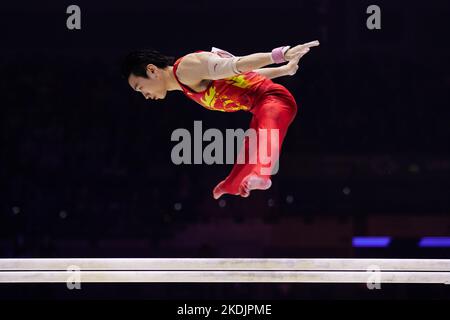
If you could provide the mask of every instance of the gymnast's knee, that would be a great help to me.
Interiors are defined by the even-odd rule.
[[[296,116],[298,111],[298,107],[296,103],[294,102],[290,104],[290,112],[291,122]]]

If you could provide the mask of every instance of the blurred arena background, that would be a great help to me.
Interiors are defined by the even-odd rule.
[[[82,30],[70,31],[66,27],[68,1],[4,2],[0,8],[0,94],[0,179],[2,187],[0,202],[0,257],[331,257],[450,258],[450,67],[447,19],[450,11],[449,1],[377,1],[382,13],[382,29],[373,31],[366,29],[366,8],[372,1],[290,0],[277,4],[258,1],[150,1],[132,0],[121,3],[77,1],[82,13]],[[240,112],[230,114],[208,111],[177,92],[170,92],[164,101],[146,101],[120,77],[118,60],[131,49],[152,48],[176,57],[215,46],[239,55],[269,51],[275,46],[292,45],[318,39],[322,45],[304,58],[296,76],[273,79],[293,92],[300,110],[286,138],[278,175],[274,176],[271,190],[252,193],[251,198],[224,197],[219,201],[212,199],[212,189],[231,169],[231,165],[174,165],[171,161],[171,132],[177,128],[192,130],[194,120],[203,120],[203,128],[247,128],[251,114]],[[384,286],[380,292],[371,292],[362,285],[235,284],[173,285],[85,285],[85,289],[75,293],[54,285],[0,286],[0,298],[47,296],[57,298],[83,297],[174,298],[192,297],[205,298],[242,297],[267,298],[372,298],[449,297],[449,288],[438,286]]]

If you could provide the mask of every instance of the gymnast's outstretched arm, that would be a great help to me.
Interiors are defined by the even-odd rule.
[[[288,62],[287,64],[277,67],[266,68],[262,68],[254,70],[253,71],[265,76],[266,77],[270,79],[273,79],[279,77],[286,76],[290,76],[294,75],[297,71],[299,67],[298,64],[299,60],[308,52],[310,48],[306,49],[296,57]]]
[[[256,72],[270,79],[272,79],[288,75],[285,66],[281,66],[279,67],[274,67],[262,68],[254,70],[252,71],[255,72]]]
[[[211,52],[200,52],[187,55],[180,66],[184,71],[184,78],[188,81],[197,81],[200,79],[210,79],[214,80],[227,78],[238,74],[259,69],[259,68],[276,63],[280,63],[293,60],[298,58],[307,52],[311,48],[319,45],[319,41],[314,41],[307,43],[291,47],[282,47],[275,49],[271,52],[265,53],[256,53],[244,56],[238,57],[223,58]]]

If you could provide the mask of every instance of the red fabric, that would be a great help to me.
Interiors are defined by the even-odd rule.
[[[293,97],[286,88],[281,85],[273,83],[263,94],[251,111],[253,115],[250,123],[250,127],[256,130],[261,129],[268,129],[267,141],[258,138],[258,149],[261,145],[266,144],[267,150],[271,150],[271,140],[270,129],[279,129],[278,155],[280,155],[283,142],[287,132],[288,128],[297,114],[297,105]],[[270,164],[261,164],[258,156],[258,160],[256,164],[247,163],[241,164],[235,163],[231,172],[222,182],[221,189],[227,193],[237,195],[241,193],[241,185],[244,178],[250,174],[254,174],[264,178],[270,178],[270,175],[265,175],[261,174],[261,167],[269,168]],[[244,144],[240,152],[244,152],[250,160],[248,139],[244,139]]]
[[[267,141],[260,141],[258,133],[258,149],[263,142],[269,148],[265,150],[271,150],[270,129],[279,129],[278,156],[281,152],[281,147],[289,126],[297,114],[297,104],[291,93],[283,86],[255,72],[248,72],[229,78],[218,80],[213,80],[204,91],[198,93],[180,82],[176,73],[181,57],[175,62],[173,70],[175,77],[181,86],[185,95],[208,109],[226,112],[232,112],[240,110],[251,112],[253,116],[249,128],[258,129],[268,129]],[[249,161],[243,164],[235,163],[231,172],[222,182],[221,189],[227,193],[236,195],[240,194],[242,181],[248,175],[252,173],[268,179],[270,175],[261,175],[261,167],[267,167],[271,164],[265,165],[261,164],[258,157],[257,163],[248,163]],[[250,159],[248,141],[246,138],[240,152],[246,152],[246,159]]]
[[[196,92],[184,84],[180,82],[176,73],[179,64],[183,57],[181,57],[174,63],[173,70],[174,76],[181,86],[185,95],[206,108],[212,110],[226,112],[233,112],[241,110],[250,111],[254,103],[254,99],[264,92],[264,88],[273,83],[272,81],[256,72],[247,72],[227,78],[218,80],[212,80],[206,89],[200,92]],[[202,52],[200,50],[195,52]]]

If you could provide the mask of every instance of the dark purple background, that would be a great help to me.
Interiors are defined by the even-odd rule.
[[[450,236],[450,168],[449,145],[450,46],[448,39],[449,1],[376,1],[382,10],[382,30],[370,31],[365,27],[366,9],[373,1],[291,0],[266,3],[254,0],[250,1],[111,1],[52,1],[2,3],[0,7],[0,89],[1,95],[0,152],[0,257],[411,257],[450,258],[450,249],[426,249],[416,247],[421,236]],[[321,44],[302,59],[298,74],[273,80],[291,90],[299,105],[299,113],[286,138],[279,169],[268,192],[254,192],[249,199],[226,196],[224,208],[211,197],[213,187],[231,171],[231,165],[173,165],[170,158],[172,130],[183,127],[193,131],[193,120],[203,120],[203,128],[247,128],[251,115],[243,112],[225,114],[206,110],[178,92],[170,92],[164,101],[145,101],[120,78],[117,60],[129,50],[152,47],[174,57],[215,46],[239,55],[270,51],[273,47],[320,40]],[[139,297],[168,298],[195,295],[199,297],[280,297],[304,298],[339,297],[376,297],[449,296],[443,287],[394,286],[373,294],[361,286],[238,285],[144,286],[106,286],[88,286],[75,296],[84,297]],[[392,246],[382,249],[352,249],[352,236],[393,236]],[[66,9],[69,4],[78,4],[82,11],[82,29],[76,32],[65,29]],[[43,287],[28,286],[28,295],[16,286],[0,286],[0,297],[41,297]],[[45,292],[51,297],[70,297],[74,294],[63,288],[48,286]],[[175,210],[175,203],[181,204],[181,210]]]

